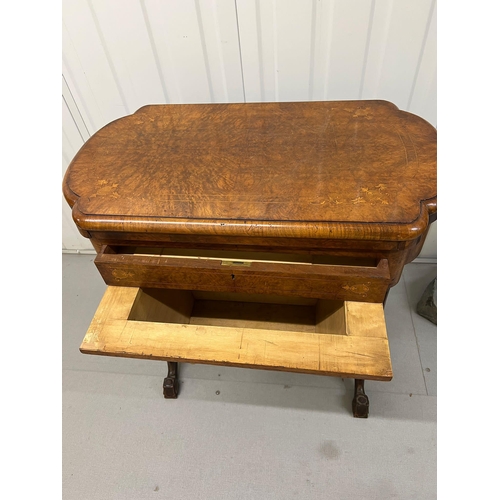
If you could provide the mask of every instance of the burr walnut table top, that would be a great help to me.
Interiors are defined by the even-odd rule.
[[[436,213],[436,130],[427,122],[385,101],[339,101],[333,102],[180,105],[152,105],[141,108],[134,114],[114,121],[97,132],[80,150],[68,168],[63,185],[65,197],[72,207],[76,224],[84,231],[118,231],[239,236],[320,238],[383,240],[411,240],[424,233]]]

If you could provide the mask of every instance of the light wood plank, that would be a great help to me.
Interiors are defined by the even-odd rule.
[[[345,301],[346,315],[346,329],[347,335],[368,338],[387,338],[385,319],[383,312],[383,305],[380,303],[366,303]]]
[[[198,325],[227,326],[231,327],[287,331],[291,330],[315,333],[315,306],[276,304],[267,303],[201,300],[195,303],[190,323]]]
[[[129,320],[169,323],[189,323],[194,299],[191,291],[181,290],[159,289],[140,289],[137,295],[128,317]]]
[[[316,309],[316,333],[332,333],[342,335],[346,335],[346,321],[345,316],[346,314],[345,303],[341,301],[325,300],[319,300]]]
[[[117,319],[122,320],[126,320],[129,316],[131,310],[135,300],[139,292],[140,288],[124,287],[120,287],[108,286],[106,290],[90,325],[89,330],[97,328],[99,329],[103,327],[107,321]]]
[[[357,323],[349,321],[351,335],[342,335],[219,326],[210,326],[129,320],[130,311],[139,292],[138,288],[109,287],[106,292],[80,348],[82,353],[149,359],[179,361],[286,371],[379,380],[389,380],[393,377],[387,338],[371,335],[374,329],[373,325],[365,329],[367,336],[352,335]],[[357,311],[357,322],[361,321],[362,306]],[[383,310],[378,311],[383,321]],[[374,324],[373,314],[368,316]]]
[[[217,364],[263,369],[278,370],[379,380],[391,380],[392,373],[387,339],[355,337],[312,333],[209,326],[155,323],[121,320],[108,320],[104,328],[91,328],[80,348],[83,353],[148,359],[181,361],[194,363]]]
[[[316,305],[318,299],[305,298],[292,296],[288,296],[265,294],[255,294],[245,293],[225,292],[193,291],[194,298],[198,300],[225,301],[248,302],[256,302],[261,303],[299,305],[307,306]]]
[[[137,256],[161,255],[162,258],[175,258],[198,259],[215,260],[229,262],[260,262],[290,264],[317,265],[329,265],[363,267],[377,268],[377,260],[372,258],[352,257],[344,257],[323,255],[283,253],[261,252],[237,251],[211,250],[172,248],[149,247],[137,247],[133,250],[133,254]],[[122,253],[123,249],[117,248],[117,253]],[[126,254],[130,252],[131,247],[125,247],[127,250]]]

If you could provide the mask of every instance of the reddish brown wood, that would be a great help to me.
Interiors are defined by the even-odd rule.
[[[418,256],[437,213],[436,131],[429,123],[385,101],[341,101],[333,102],[181,105],[145,106],[130,116],[112,122],[89,139],[72,161],[63,180],[63,192],[72,209],[73,218],[81,234],[89,239],[99,254],[95,264],[109,285],[288,295],[314,298],[386,303],[388,289],[399,281],[404,265]],[[125,248],[134,246],[168,247],[185,249],[275,252],[368,259],[377,262],[378,266],[312,265],[254,262],[247,266],[221,266],[221,262],[207,259],[193,260],[134,255]],[[355,380],[354,416],[367,418],[369,407],[363,380]],[[176,398],[179,386],[176,362],[169,362],[169,371],[163,387],[165,398]]]
[[[341,101],[335,102],[240,104],[170,105],[145,106],[133,115],[115,121],[97,132],[81,149],[69,167],[64,183],[64,191],[78,226],[87,231],[122,231],[156,233],[262,237],[283,237],[372,240],[412,240],[424,232],[436,210],[436,131],[429,123],[384,101]]]
[[[188,248],[231,249],[272,251],[386,259],[390,275],[389,286],[394,286],[400,278],[403,266],[419,255],[431,221],[436,218],[436,131],[431,125],[385,101],[340,101],[333,102],[184,105],[146,106],[130,116],[114,121],[95,134],[81,149],[68,168],[63,185],[63,190],[78,228],[99,250],[104,245],[140,245]],[[164,268],[162,273],[145,263],[140,274],[131,262],[98,261],[97,264],[109,284],[118,278],[112,272],[132,272],[134,284],[147,282],[149,286],[172,286],[182,281],[191,285],[227,288],[227,276],[209,270],[206,274]],[[291,292],[293,277],[273,274],[265,287]],[[249,273],[237,277],[238,286],[256,287],[256,276]],[[325,288],[333,295],[338,294],[338,282],[329,277]],[[371,299],[382,301],[386,293],[378,289]],[[350,278],[352,283],[367,276],[361,274]]]
[[[182,239],[182,243],[176,241],[172,242],[168,235],[147,235],[151,237],[157,237],[154,241],[133,239],[136,235],[125,233],[130,239],[122,238],[112,239],[112,237],[122,233],[105,233],[105,239],[91,238],[100,244],[117,247],[142,246],[161,247],[166,244],[170,247],[174,248],[230,251],[251,251],[272,252],[358,258],[367,258],[376,260],[387,259],[391,277],[390,286],[394,286],[399,280],[404,265],[418,255],[415,248],[418,243],[421,247],[422,241],[418,239],[407,242],[361,241],[351,240],[328,240],[266,239],[244,239],[216,237],[192,237],[188,239]],[[260,241],[266,246],[257,246]]]
[[[349,300],[369,302],[382,302],[391,280],[387,260],[380,260],[377,267],[330,265],[314,265],[255,262],[250,263],[246,266],[232,265],[221,265],[221,261],[204,259],[162,258],[157,257],[110,253],[106,251],[107,247],[98,255],[95,262],[107,285],[214,291],[249,293],[276,294],[328,299]]]
[[[97,240],[102,244],[132,246],[167,246],[177,246],[181,248],[214,248],[221,247],[236,249],[238,247],[248,249],[252,247],[257,248],[279,248],[279,252],[289,251],[293,253],[326,250],[346,250],[351,251],[355,249],[362,251],[384,250],[393,251],[400,250],[412,242],[357,240],[340,239],[296,238],[264,238],[256,236],[236,237],[201,235],[175,235],[167,233],[145,233],[98,231],[93,231],[90,237]]]

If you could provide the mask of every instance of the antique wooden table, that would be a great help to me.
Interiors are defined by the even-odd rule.
[[[383,100],[294,103],[175,105],[149,105],[100,129],[78,152],[65,174],[63,190],[80,233],[90,239],[98,254],[95,263],[108,287],[80,349],[84,353],[166,360],[170,369],[163,388],[165,397],[178,397],[177,362],[207,363],[348,377],[355,378],[354,416],[368,416],[368,399],[364,391],[364,379],[391,380],[392,372],[383,307],[389,289],[399,281],[404,265],[419,255],[431,222],[436,218],[436,131],[429,123]]]

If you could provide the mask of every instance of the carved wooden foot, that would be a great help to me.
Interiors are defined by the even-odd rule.
[[[163,388],[163,392],[164,398],[172,399],[176,399],[178,395],[179,390],[178,369],[178,362],[168,362],[168,376],[164,379]]]
[[[354,398],[352,402],[353,416],[357,418],[367,418],[369,411],[369,400],[365,393],[364,388],[364,380],[355,379],[355,389]]]

